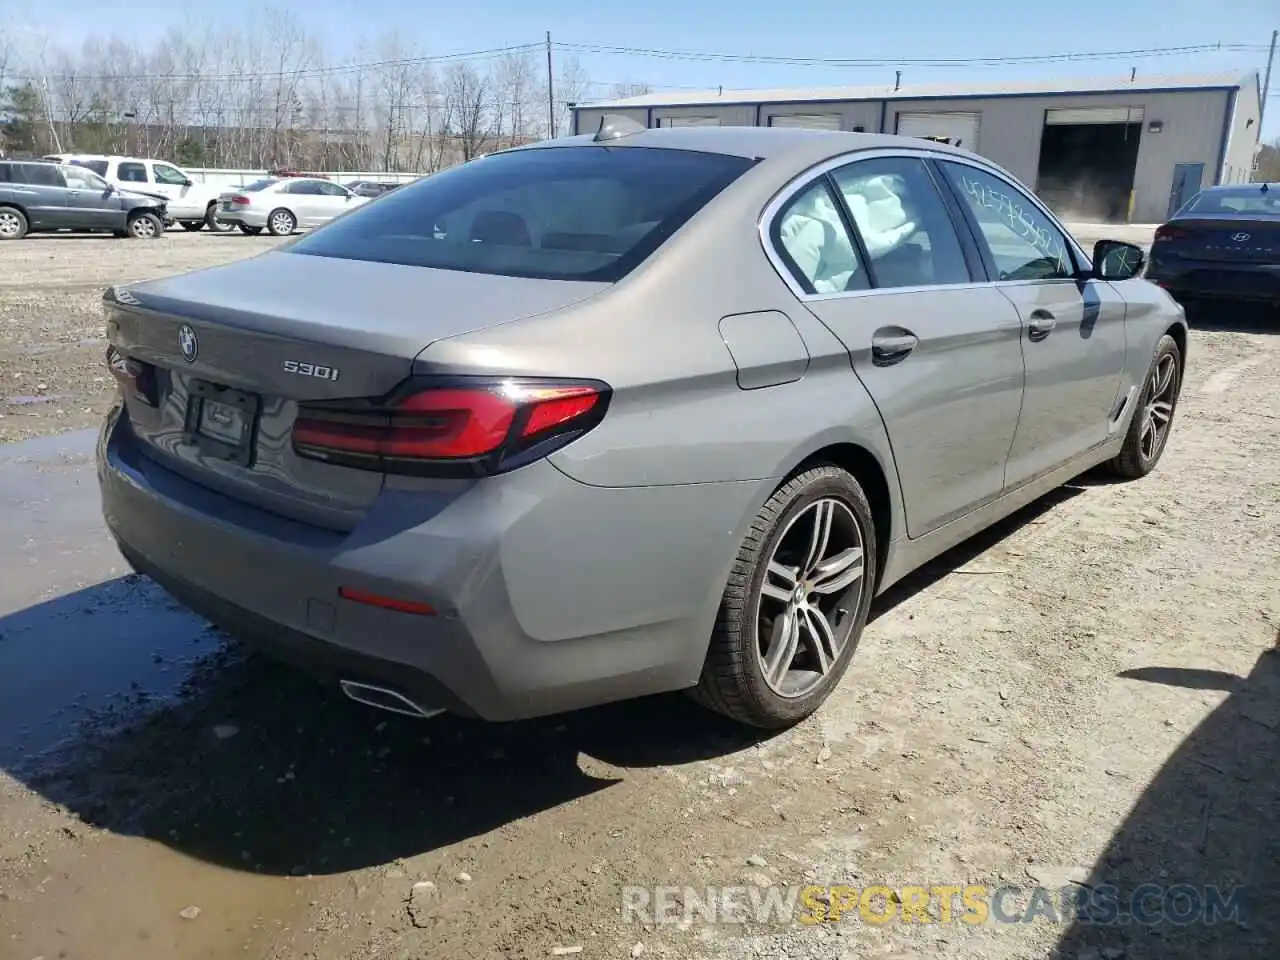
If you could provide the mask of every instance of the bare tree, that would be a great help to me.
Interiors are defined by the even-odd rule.
[[[555,77],[555,92],[554,97],[557,116],[556,129],[548,132],[547,136],[572,134],[572,106],[586,98],[590,87],[590,80],[580,61],[575,57],[571,57],[561,63]]]
[[[269,8],[247,28],[192,23],[173,28],[154,41],[141,43],[108,34],[93,35],[77,49],[57,47],[35,34],[20,36],[12,23],[0,22],[0,100],[10,102],[9,117],[0,116],[0,128],[11,141],[19,132],[27,150],[119,153],[162,157],[192,168],[213,167],[252,170],[276,167],[329,170],[429,172],[498,149],[549,136],[546,81],[538,56],[520,48],[494,60],[451,63],[437,70],[428,54],[391,33],[357,48],[348,59],[335,59],[285,9]],[[558,133],[568,129],[567,104],[584,97],[589,83],[580,63],[571,57],[558,65],[554,98]],[[13,97],[20,99],[21,117],[14,123]]]

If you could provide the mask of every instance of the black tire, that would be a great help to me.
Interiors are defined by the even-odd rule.
[[[1120,453],[1107,464],[1111,472],[1124,479],[1137,479],[1150,473],[1160,460],[1171,433],[1181,386],[1182,366],[1181,351],[1172,336],[1165,334],[1157,344],[1150,367],[1139,392]],[[1151,442],[1147,436],[1148,420],[1159,421],[1148,411],[1158,403],[1167,403],[1167,421]],[[1166,384],[1164,378],[1166,370],[1169,378]]]
[[[290,211],[284,208],[276,208],[269,215],[267,221],[267,231],[274,236],[281,237],[290,235],[297,229],[297,219]]]
[[[195,221],[185,220],[183,221],[179,221],[179,225],[185,230],[191,232],[196,232],[200,230],[205,226],[205,222],[203,220]]]
[[[263,231],[262,227],[248,225],[243,223],[238,224],[239,229],[243,234],[251,236],[259,236]]]
[[[218,233],[223,233],[228,232],[234,228],[234,224],[232,223],[220,220],[216,217],[216,203],[210,203],[207,208],[204,224],[211,232]]]
[[[158,239],[164,235],[164,225],[159,216],[153,213],[143,212],[130,216],[126,228],[126,237],[133,239]]]
[[[26,236],[29,228],[29,222],[27,217],[20,209],[10,206],[0,206],[0,241],[21,239]]]
[[[810,468],[786,481],[761,508],[740,548],[726,587],[700,681],[691,693],[696,701],[739,722],[766,729],[779,729],[791,726],[813,713],[837,686],[854,653],[867,618],[876,582],[876,533],[870,505],[857,480],[846,471],[830,464]],[[842,614],[832,632],[844,641],[835,659],[816,685],[799,695],[782,696],[766,680],[760,645],[758,616],[768,566],[786,536],[792,538],[792,523],[822,500],[834,500],[846,507],[861,539],[863,568],[856,600],[845,604],[849,597],[839,598]]]

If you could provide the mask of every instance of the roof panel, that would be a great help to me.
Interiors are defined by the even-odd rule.
[[[933,98],[983,98],[990,97],[1138,91],[1174,91],[1210,88],[1230,89],[1243,87],[1251,81],[1252,75],[1231,72],[1138,76],[1131,81],[1128,77],[1066,78],[998,83],[939,84],[905,84],[895,89],[892,85],[782,88],[751,90],[674,91],[613,100],[583,101],[575,106],[585,109],[636,107],[661,107],[833,101],[887,100],[907,100]]]

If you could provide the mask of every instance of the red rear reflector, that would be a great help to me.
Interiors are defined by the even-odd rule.
[[[293,429],[294,450],[301,456],[386,472],[412,472],[412,464],[460,464],[473,466],[478,473],[493,472],[534,446],[538,450],[529,456],[546,455],[553,440],[568,441],[601,422],[609,392],[605,384],[539,382],[511,379],[499,382],[476,381],[476,385],[425,386],[391,402],[361,405],[301,404]]]
[[[393,598],[342,586],[338,592],[340,597],[355,603],[406,613],[420,615],[435,615],[435,609],[427,603]]]
[[[568,422],[589,412],[599,400],[599,393],[590,387],[569,387],[567,388],[554,388],[541,395],[554,394],[546,399],[539,400],[533,408],[521,433],[522,437],[530,437]]]

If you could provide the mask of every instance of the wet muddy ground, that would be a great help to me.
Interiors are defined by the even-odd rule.
[[[1093,874],[1120,884],[1247,884],[1270,903],[1280,891],[1280,658],[1268,654],[1280,625],[1280,328],[1230,313],[1202,317],[1167,458],[1149,479],[1122,486],[1084,478],[954,552],[881,599],[846,681],[819,715],[785,734],[760,739],[672,695],[523,724],[492,726],[444,717],[425,722],[371,712],[226,642],[123,564],[100,525],[88,429],[108,394],[100,377],[95,301],[106,281],[157,275],[268,247],[264,240],[173,234],[153,244],[39,239],[21,244],[0,281],[0,369],[14,397],[67,394],[76,402],[4,405],[3,438],[40,437],[0,451],[0,959],[211,960],[243,956],[326,960],[499,957],[837,958],[943,956],[972,960],[1044,957],[1060,945],[1065,958],[1271,958],[1280,936],[1272,911],[1257,911],[1231,924],[1088,928],[1042,918],[1033,923],[905,923],[645,925],[620,914],[624,886],[892,884],[1056,885]]]

